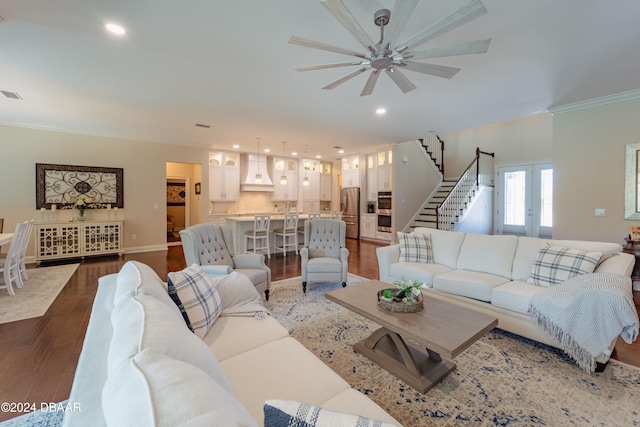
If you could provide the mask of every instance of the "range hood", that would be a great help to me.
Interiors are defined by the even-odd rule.
[[[240,189],[242,191],[274,192],[274,186],[269,176],[267,165],[267,159],[265,155],[249,154],[244,154],[243,157],[241,175],[242,179]],[[256,174],[262,174],[262,183],[256,183]]]

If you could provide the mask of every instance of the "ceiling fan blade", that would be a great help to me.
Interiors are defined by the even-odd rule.
[[[318,65],[299,67],[294,68],[295,70],[299,72],[316,70],[323,69],[342,67],[344,66],[363,65],[363,63],[361,62],[348,62],[344,63],[337,63]]]
[[[409,61],[404,61],[399,65],[403,68],[413,71],[449,79],[451,78],[461,70],[460,68],[457,68],[432,64],[427,64]]]
[[[367,67],[363,67],[343,77],[324,87],[322,88],[324,89],[331,90],[345,82],[360,74],[368,69]]]
[[[396,0],[393,10],[391,14],[390,22],[384,32],[384,45],[389,44],[393,47],[401,33],[404,29],[414,10],[419,0],[408,0],[400,1]]]
[[[375,44],[349,11],[341,0],[323,0],[321,3],[367,50],[371,46],[375,46]]]
[[[485,39],[472,42],[436,47],[418,51],[410,52],[406,52],[406,55],[402,55],[403,57],[413,59],[420,59],[435,58],[461,55],[486,53],[491,42],[491,39]]]
[[[399,45],[399,51],[409,50],[458,27],[473,20],[474,19],[488,12],[480,0],[473,0],[472,2],[426,28],[415,35],[405,42]]]
[[[371,94],[372,93],[377,81],[380,74],[380,70],[376,69],[374,69],[370,75],[360,95],[361,96],[366,96]]]
[[[395,67],[390,67],[384,70],[394,82],[402,91],[404,94],[417,88],[408,78]]]
[[[354,51],[319,42],[309,40],[294,36],[289,37],[289,43],[306,47],[322,50],[353,56],[365,59],[367,58],[364,54]]]

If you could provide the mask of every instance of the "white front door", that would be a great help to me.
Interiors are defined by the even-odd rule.
[[[498,175],[496,225],[496,234],[506,234],[536,237],[551,237],[552,231],[552,205],[553,173],[552,164],[546,163],[502,167],[498,167]]]

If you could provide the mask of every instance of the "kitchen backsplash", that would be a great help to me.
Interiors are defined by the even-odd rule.
[[[270,192],[241,192],[238,202],[209,202],[209,213],[239,213],[275,212],[275,206],[278,205],[278,211],[283,212],[286,210],[286,202],[273,202],[271,199],[274,193]],[[321,202],[320,209],[326,211],[331,210],[331,202]],[[298,211],[302,211],[302,206],[295,202],[289,202],[289,207],[296,207]]]

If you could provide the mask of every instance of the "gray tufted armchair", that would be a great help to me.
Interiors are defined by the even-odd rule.
[[[234,271],[247,275],[259,292],[264,291],[266,300],[268,300],[271,281],[271,271],[264,261],[264,255],[258,254],[234,254],[233,231],[227,226],[207,223],[194,225],[180,231],[183,249],[187,265],[199,264],[210,277],[224,276]]]
[[[312,221],[305,221],[305,231],[304,246],[300,251],[303,292],[306,292],[307,282],[317,282],[340,281],[344,288],[347,280],[349,250],[345,247],[346,223],[340,220],[326,219],[317,219]]]

